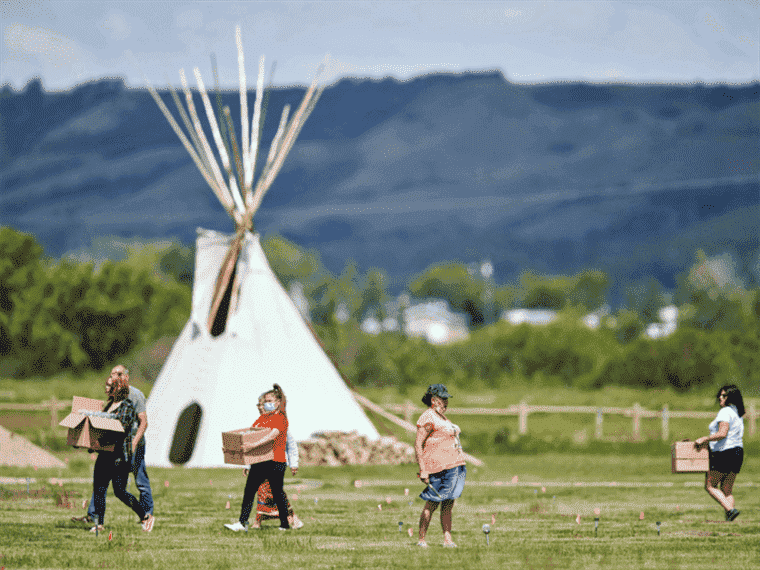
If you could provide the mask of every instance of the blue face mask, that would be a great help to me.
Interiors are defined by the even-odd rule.
[[[265,412],[274,412],[277,407],[277,403],[273,402],[264,402],[263,404],[263,408]]]

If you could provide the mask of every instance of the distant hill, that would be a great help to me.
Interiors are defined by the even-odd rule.
[[[261,233],[277,232],[301,245],[318,249],[330,270],[338,271],[350,257],[362,267],[383,266],[399,284],[434,262],[454,259],[466,262],[491,258],[500,283],[526,270],[567,274],[588,267],[604,268],[622,283],[650,274],[672,287],[674,275],[690,265],[695,248],[735,254],[745,278],[760,281],[758,256],[760,109],[757,84],[743,86],[603,85],[572,83],[515,86],[498,73],[433,74],[406,81],[343,80],[325,91],[254,222]],[[197,225],[230,232],[232,225],[145,89],[128,89],[120,81],[101,80],[61,93],[46,93],[38,81],[17,92],[6,86],[0,93],[0,180],[0,223],[35,234],[51,256],[86,246],[97,236],[176,238],[191,244]],[[284,103],[298,104],[304,90],[295,88],[272,90],[263,143],[271,140]],[[223,99],[239,117],[239,94],[225,91]],[[169,108],[174,108],[168,93],[163,94]]]

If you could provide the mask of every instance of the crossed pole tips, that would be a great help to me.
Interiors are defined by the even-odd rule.
[[[319,67],[297,110],[291,116],[289,104],[284,106],[277,131],[271,143],[269,153],[256,181],[255,176],[266,109],[264,89],[264,56],[260,60],[255,95],[253,117],[248,117],[248,94],[241,31],[238,25],[236,29],[241,108],[239,145],[229,108],[225,107],[216,115],[212,106],[199,68],[195,67],[193,71],[215,147],[215,151],[206,135],[183,69],[179,73],[185,100],[184,106],[175,88],[168,86],[184,128],[176,120],[155,89],[145,76],[147,88],[161,111],[190,156],[206,182],[235,222],[238,230],[251,230],[253,225],[252,219],[267,191],[274,181],[306,120],[313,110],[326,85],[318,85],[329,59],[328,55]]]

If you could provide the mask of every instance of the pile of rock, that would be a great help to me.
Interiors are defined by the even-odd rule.
[[[393,465],[415,463],[414,447],[398,440],[394,437],[382,437],[377,440],[371,440],[366,437],[355,432],[348,433],[342,432],[322,432],[312,435],[311,439],[299,442],[299,464],[304,465],[323,465],[334,466],[359,464],[382,465]]]

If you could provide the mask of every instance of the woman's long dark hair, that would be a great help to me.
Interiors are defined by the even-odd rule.
[[[127,379],[120,375],[119,377],[111,379],[114,390],[112,394],[106,401],[102,411],[106,411],[113,402],[117,402],[126,399],[129,394],[129,385]]]
[[[716,395],[716,399],[720,396],[721,392],[725,392],[726,396],[725,405],[734,405],[740,418],[745,415],[745,409],[742,396],[739,389],[735,384],[721,386]]]

